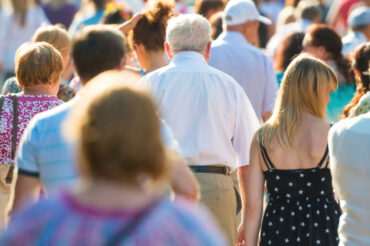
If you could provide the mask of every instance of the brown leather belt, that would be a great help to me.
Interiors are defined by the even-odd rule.
[[[219,174],[230,175],[230,168],[225,166],[190,166],[193,172],[198,173],[214,173]]]

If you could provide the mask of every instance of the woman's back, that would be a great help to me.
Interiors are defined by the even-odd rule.
[[[337,230],[340,213],[338,205],[335,201],[332,188],[330,171],[328,167],[329,162],[328,158],[327,137],[330,126],[323,120],[319,119],[307,114],[303,118],[302,123],[297,130],[292,147],[288,148],[284,148],[276,142],[273,148],[269,149],[260,146],[265,180],[267,184],[269,200],[266,210],[262,226],[261,241],[261,245],[270,245],[273,241],[275,246],[277,242],[282,244],[287,243],[298,245],[338,245]]]
[[[323,156],[327,145],[327,136],[330,128],[330,124],[307,113],[301,124],[297,130],[295,136],[292,146],[288,148],[282,147],[276,138],[273,142],[273,148],[267,149],[268,155],[272,161],[276,169],[301,169],[314,168]],[[267,166],[263,165],[261,170],[266,170]]]

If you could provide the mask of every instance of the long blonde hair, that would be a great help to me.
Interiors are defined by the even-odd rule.
[[[334,91],[338,85],[338,80],[334,71],[322,61],[307,55],[300,55],[292,61],[285,72],[276,102],[273,115],[260,129],[257,134],[257,141],[267,148],[272,148],[272,144],[275,138],[277,138],[278,143],[285,148],[292,147],[296,131],[301,121],[302,112],[307,112],[319,118],[324,119],[326,111],[324,107],[324,92],[327,90]]]

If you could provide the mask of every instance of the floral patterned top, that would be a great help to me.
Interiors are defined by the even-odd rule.
[[[364,114],[368,112],[370,112],[370,91],[369,91],[364,95],[363,95],[357,105],[351,109],[350,116],[350,118]]]
[[[66,102],[70,100],[75,96],[76,92],[73,88],[69,86],[69,81],[67,80],[61,80],[58,92],[58,98],[62,99],[65,103]],[[22,89],[18,83],[17,78],[15,77],[11,77],[5,81],[3,88],[1,93],[5,95],[8,94],[14,93],[18,93],[22,91]]]
[[[17,143],[17,147],[24,130],[28,124],[35,114],[42,112],[55,107],[64,102],[55,96],[45,95],[18,95],[18,122]],[[13,101],[11,95],[7,95],[3,103],[0,121],[0,164],[14,164],[14,160],[11,159],[12,141],[13,113]]]

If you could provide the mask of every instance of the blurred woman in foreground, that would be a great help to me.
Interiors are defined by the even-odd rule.
[[[9,228],[0,240],[0,245],[39,245],[41,242],[45,244],[86,245],[214,245],[226,245],[218,230],[214,228],[214,224],[202,210],[184,200],[179,199],[173,203],[160,195],[163,185],[168,179],[170,168],[167,159],[167,154],[160,137],[160,123],[155,105],[147,94],[125,85],[119,73],[109,72],[92,79],[81,94],[81,103],[76,106],[65,126],[70,136],[78,142],[79,170],[82,177],[82,185],[72,193],[63,193],[59,198],[46,200],[25,209],[14,216]]]

